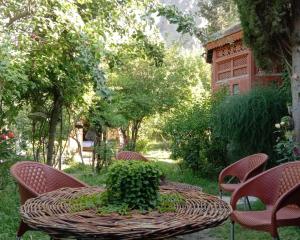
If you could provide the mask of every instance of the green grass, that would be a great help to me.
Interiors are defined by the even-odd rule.
[[[251,230],[244,228],[237,224],[235,224],[235,239],[238,240],[249,240],[247,239],[256,240],[265,240],[269,239],[271,240],[271,237],[269,233],[267,233]],[[294,227],[287,227],[279,229],[279,231],[280,239],[289,240],[299,240],[300,238],[300,228]],[[229,236],[230,230],[230,224],[228,220],[225,224],[220,226],[216,228],[212,231],[212,235],[218,240],[229,239],[230,235]],[[251,208],[258,211],[263,209],[264,211],[265,207],[262,202],[258,201],[256,202],[251,204]]]
[[[19,222],[19,196],[17,187],[14,183],[10,183],[4,190],[0,191],[0,198],[1,202],[0,207],[0,240],[12,240],[16,238],[16,232],[18,228]],[[49,238],[47,235],[40,232],[36,232],[30,231],[25,234],[23,240],[48,240]]]
[[[270,240],[272,239],[270,234],[247,229],[240,226],[240,225],[236,224],[235,229],[235,239],[238,240]],[[287,240],[299,240],[300,238],[300,228],[294,227],[287,227],[279,229],[279,231],[280,239]],[[215,228],[211,230],[212,236],[216,238],[217,240],[221,240],[230,239],[230,224],[228,220],[225,224]]]
[[[82,181],[92,186],[102,186],[105,184],[106,174],[106,169],[104,169],[98,174],[93,173],[91,167],[80,164],[76,164],[67,169],[65,169],[65,172],[72,175],[77,178],[78,178]]]
[[[17,187],[14,183],[10,182],[6,188],[0,192],[0,198],[1,202],[0,207],[0,240],[8,240],[15,239],[15,235],[19,221],[19,199]],[[212,194],[217,194],[217,183],[211,180],[204,179],[198,176],[188,169],[182,169],[175,163],[157,162],[158,165],[165,173],[168,180],[192,184],[202,187],[204,192]],[[69,173],[83,181],[91,185],[103,185],[105,181],[105,169],[98,175],[94,174],[88,166],[77,165],[65,170]],[[271,239],[270,234],[245,229],[236,224],[236,240],[266,240]],[[224,240],[229,239],[230,225],[228,221],[226,223],[210,230],[210,235],[217,240]],[[288,240],[300,240],[300,228],[295,227],[281,228],[279,232],[281,239]],[[34,232],[33,231],[25,233],[23,240],[44,240],[49,238],[48,236],[40,232]],[[255,209],[261,209],[263,205],[259,204],[255,204]]]
[[[178,164],[176,164],[176,162],[172,163],[164,162],[158,161],[160,162],[157,162],[158,165],[165,174],[167,179],[168,180],[178,182],[186,183],[202,187],[203,191],[214,195],[218,194],[218,192],[217,183],[213,181],[206,179],[202,178],[189,169],[184,169],[180,168]]]

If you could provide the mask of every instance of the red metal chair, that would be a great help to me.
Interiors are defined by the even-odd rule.
[[[222,199],[222,193],[225,192],[233,192],[244,182],[254,176],[264,171],[265,166],[269,156],[263,153],[259,153],[257,154],[251,155],[241,159],[222,170],[220,174],[219,175],[219,180],[218,180],[220,196]],[[225,177],[229,177],[228,176],[234,177],[238,179],[239,183],[225,183],[224,181]]]
[[[231,235],[231,239],[234,240],[234,223],[236,222],[245,227],[255,230],[269,232],[274,239],[279,239],[277,228],[284,226],[300,226],[300,163],[298,160],[297,162],[289,163],[278,166],[260,174],[257,176],[250,179],[240,186],[232,195],[231,204],[233,211],[231,215],[232,226]],[[253,196],[258,198],[266,205],[266,210],[258,211],[238,211],[236,207],[239,199],[246,196]]]
[[[48,192],[64,187],[70,187],[75,188],[88,186],[88,185],[63,172],[53,168],[47,165],[35,162],[27,161],[23,161],[17,163],[12,166],[10,170],[11,174],[18,183],[21,203],[23,205],[27,199],[35,197],[43,193]],[[31,228],[21,221],[17,234],[17,238],[20,239],[23,234]]]
[[[116,156],[116,159],[119,160],[136,160],[149,161],[148,159],[139,153],[130,151],[123,151],[119,152]]]

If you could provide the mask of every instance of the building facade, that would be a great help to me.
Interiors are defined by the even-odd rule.
[[[248,91],[253,87],[257,85],[264,85],[272,83],[276,83],[277,84],[281,82],[281,70],[279,66],[274,66],[271,72],[265,72],[256,66],[252,51],[243,44],[243,34],[240,25],[235,25],[217,36],[205,45],[206,51],[206,61],[212,64],[212,91],[214,92],[222,86],[228,87],[231,94],[237,94]]]

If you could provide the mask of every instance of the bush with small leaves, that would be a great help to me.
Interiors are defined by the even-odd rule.
[[[160,177],[162,174],[160,170],[152,163],[140,161],[118,161],[112,165],[109,169],[106,185],[108,196],[109,202],[114,203],[119,203],[121,202],[128,205],[129,208],[134,209],[147,210],[152,209],[156,207],[158,203],[158,195]]]

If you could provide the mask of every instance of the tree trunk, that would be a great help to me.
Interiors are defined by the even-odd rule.
[[[132,128],[131,136],[132,134],[131,139],[132,149],[130,150],[135,151],[136,147],[136,143],[138,138],[138,132],[140,128],[142,120],[143,119],[139,120],[133,121],[133,124],[131,130]]]
[[[59,92],[59,90],[55,90],[53,104],[53,109],[52,109],[50,118],[48,135],[47,154],[47,164],[51,166],[53,165],[53,159],[54,145],[56,137],[56,132],[57,126],[59,122],[59,119],[61,115],[62,105],[62,98]]]
[[[129,138],[127,133],[127,129],[121,128],[120,127],[120,132],[118,133],[122,134],[120,136],[120,147],[123,151],[125,149],[129,142]]]
[[[106,165],[107,163],[107,130],[108,129],[104,128],[103,135],[103,148],[104,146],[103,155],[103,165],[102,167]]]
[[[99,150],[96,154],[96,173],[99,174],[101,169],[101,155]],[[97,145],[99,148],[100,150],[103,139],[103,133],[101,132],[99,137],[98,138],[98,145]]]
[[[293,116],[295,127],[294,132],[295,130],[295,139],[299,144],[300,140],[300,1],[295,1],[295,5],[294,7],[295,11],[294,16],[294,29],[292,43],[292,52],[293,72],[291,82],[292,93],[293,115]]]
[[[63,147],[62,143],[63,133],[63,115],[61,110],[61,114],[60,129],[60,133],[59,146],[59,150],[58,165],[60,171],[62,168],[62,161]]]
[[[84,161],[82,151],[82,147],[79,140],[78,141],[78,136],[76,132],[76,136],[71,136],[72,139],[76,141],[78,148],[79,153],[81,160],[81,162],[84,166]]]
[[[33,119],[32,124],[32,149],[34,161],[37,161],[36,155],[35,142],[35,135],[36,123]]]

